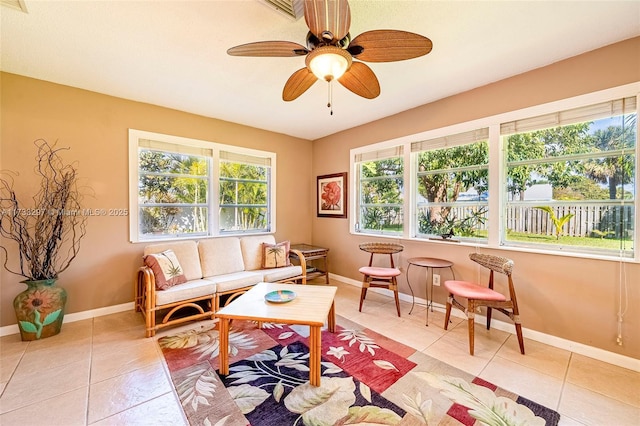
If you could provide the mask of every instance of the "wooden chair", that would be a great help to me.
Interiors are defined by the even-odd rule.
[[[396,277],[400,275],[401,271],[395,267],[394,262],[393,255],[402,251],[405,247],[400,244],[394,243],[374,243],[363,243],[359,245],[360,250],[370,253],[369,265],[362,267],[358,270],[364,275],[362,286],[359,310],[361,312],[364,300],[369,287],[380,288],[385,288],[394,292],[395,300],[398,316],[401,316],[400,311],[397,281]],[[374,255],[389,255],[390,267],[379,267],[373,266]]]
[[[474,355],[474,317],[477,308],[483,306],[487,307],[487,330],[489,330],[492,314],[492,309],[498,310],[511,318],[514,322],[521,353],[524,355],[524,344],[515,290],[512,278],[512,273],[514,262],[507,258],[488,254],[470,253],[469,258],[473,261],[490,270],[488,287],[483,286],[472,282],[451,280],[445,281],[444,285],[449,293],[446,309],[444,328],[447,331],[452,305],[466,313],[468,320],[469,348],[470,354]],[[505,274],[508,280],[509,299],[503,294],[494,290],[494,272]],[[468,299],[466,308],[454,298],[457,296]]]

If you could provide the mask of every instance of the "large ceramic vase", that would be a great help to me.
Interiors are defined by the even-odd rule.
[[[58,334],[61,330],[64,314],[64,310],[67,299],[67,294],[65,289],[56,285],[56,279],[44,279],[46,280],[22,281],[28,288],[16,296],[14,300],[14,307],[18,324],[23,341],[37,340]]]

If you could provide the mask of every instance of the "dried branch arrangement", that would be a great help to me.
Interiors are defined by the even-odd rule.
[[[31,280],[37,280],[57,278],[59,274],[68,268],[79,252],[81,239],[86,233],[86,224],[87,216],[83,214],[81,205],[82,197],[78,184],[77,169],[73,163],[66,165],[59,153],[67,148],[58,148],[39,138],[34,143],[37,149],[35,173],[41,178],[40,190],[32,197],[33,204],[28,206],[21,203],[14,189],[14,177],[6,173],[0,176],[0,236],[17,244],[19,252],[19,271],[12,270],[7,266],[8,256],[7,249],[4,245],[0,246],[5,255],[4,266],[7,271]]]

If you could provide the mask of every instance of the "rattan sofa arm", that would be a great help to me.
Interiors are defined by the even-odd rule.
[[[138,297],[144,296],[144,300],[145,300],[149,303],[152,309],[155,305],[155,301],[156,297],[155,293],[156,291],[155,276],[151,268],[143,266],[138,269],[137,275],[137,281]]]

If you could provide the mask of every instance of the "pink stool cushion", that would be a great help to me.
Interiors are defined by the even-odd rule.
[[[444,285],[450,293],[459,296],[469,299],[475,299],[497,301],[505,301],[506,299],[505,295],[485,287],[469,282],[464,281],[446,280]]]
[[[365,266],[367,267],[362,267],[358,270],[363,274],[370,276],[382,278],[390,278],[395,276],[399,276],[401,273],[400,269],[394,268],[375,267],[371,267]]]

